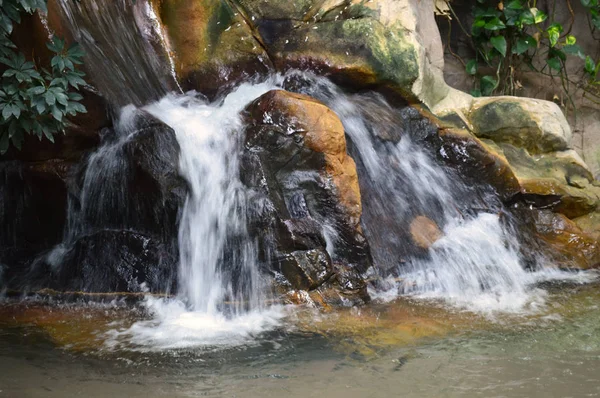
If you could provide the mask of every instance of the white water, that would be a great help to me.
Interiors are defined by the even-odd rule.
[[[246,192],[238,177],[242,124],[239,113],[250,102],[264,93],[279,86],[281,78],[275,78],[259,84],[243,84],[218,104],[210,104],[189,94],[184,96],[168,96],[144,109],[174,128],[181,148],[180,169],[192,189],[183,211],[179,236],[180,251],[179,296],[169,300],[148,298],[146,304],[154,319],[135,323],[131,328],[113,332],[113,344],[125,341],[140,349],[148,350],[227,345],[246,343],[260,333],[277,327],[285,315],[284,307],[265,305],[269,294],[258,269],[256,243],[245,227]],[[544,304],[545,291],[535,286],[540,280],[575,279],[573,275],[548,268],[534,272],[525,271],[520,258],[518,242],[510,236],[497,215],[484,213],[464,217],[458,209],[461,202],[459,186],[410,135],[404,135],[399,142],[378,142],[376,126],[370,124],[360,103],[366,99],[347,95],[325,80],[317,79],[318,86],[326,85],[328,92],[321,97],[341,118],[363,164],[369,180],[377,203],[387,206],[380,210],[400,226],[419,213],[443,221],[444,236],[429,248],[429,259],[412,258],[401,264],[402,251],[391,253],[392,262],[396,258],[403,280],[393,285],[393,298],[401,294],[423,299],[440,299],[454,306],[481,313],[534,311]],[[390,297],[389,292],[372,292],[375,297]],[[367,224],[365,228],[379,228]]]
[[[284,314],[281,306],[267,306],[268,290],[258,268],[255,237],[249,236],[246,226],[246,191],[239,178],[239,154],[242,149],[243,127],[240,112],[254,99],[276,87],[277,77],[259,84],[242,84],[220,103],[208,103],[191,93],[184,95],[169,95],[144,109],[173,128],[180,146],[180,172],[188,182],[190,191],[182,213],[179,235],[180,263],[178,297],[174,300],[148,298],[146,304],[153,317],[151,321],[137,322],[130,329],[116,333],[115,337],[128,339],[133,345],[163,349],[210,345],[237,344],[260,332],[275,327]]]
[[[346,133],[354,144],[367,174],[360,177],[369,179],[370,189],[375,191],[376,212],[405,226],[417,214],[444,221],[443,236],[429,248],[429,259],[414,258],[400,265],[401,252],[393,254],[386,260],[398,262],[401,281],[391,283],[391,289],[383,291],[370,291],[374,298],[389,300],[401,295],[409,295],[416,298],[441,300],[453,306],[475,312],[488,314],[501,312],[520,313],[535,311],[545,304],[546,291],[535,286],[538,282],[560,280],[583,283],[593,280],[597,275],[584,273],[576,274],[558,270],[550,264],[535,271],[526,271],[519,252],[519,243],[503,225],[498,215],[481,212],[473,216],[463,216],[458,209],[467,198],[461,197],[469,189],[461,189],[462,182],[451,179],[447,173],[424,149],[414,142],[410,131],[404,131],[399,142],[382,143],[380,128],[389,128],[389,122],[394,120],[394,111],[381,96],[352,96],[343,94],[334,84],[322,78],[312,77],[317,89],[308,89],[310,93],[325,102],[338,114],[344,125]],[[385,124],[379,125],[369,120],[369,114],[375,105]],[[365,228],[379,228],[367,224]]]

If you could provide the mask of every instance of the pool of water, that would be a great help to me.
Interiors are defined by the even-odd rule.
[[[549,283],[542,287],[547,293],[546,304],[535,313],[479,315],[458,310],[437,302],[401,298],[392,302],[326,313],[289,307],[282,327],[253,336],[243,344],[155,351],[127,345],[126,341],[114,341],[114,330],[126,329],[143,315],[129,306],[88,304],[68,305],[5,302],[0,309],[0,397],[345,397],[571,397],[600,396],[600,283],[580,284]]]

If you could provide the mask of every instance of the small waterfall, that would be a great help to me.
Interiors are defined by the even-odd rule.
[[[183,95],[169,95],[143,109],[174,129],[180,146],[180,172],[187,181],[190,190],[183,209],[178,237],[180,254],[178,297],[171,300],[148,298],[146,303],[154,318],[149,321],[138,322],[126,331],[114,332],[115,341],[121,338],[144,349],[183,348],[193,346],[236,344],[261,331],[275,327],[282,316],[281,307],[267,305],[269,289],[260,273],[258,261],[257,237],[248,235],[246,214],[249,197],[239,177],[239,156],[242,150],[243,126],[240,113],[251,101],[277,86],[278,77],[256,84],[242,84],[220,102],[209,103],[194,93]]]
[[[303,81],[300,90],[321,100],[337,113],[344,125],[346,133],[352,144],[352,154],[357,162],[363,202],[363,225],[373,253],[376,267],[397,276],[392,283],[383,286],[392,289],[391,297],[396,297],[398,293],[417,297],[441,299],[457,306],[478,312],[505,311],[517,311],[540,304],[544,292],[534,286],[537,282],[555,279],[571,279],[574,275],[553,269],[526,270],[519,253],[519,243],[499,216],[503,211],[502,205],[494,195],[486,196],[473,187],[464,183],[462,177],[453,173],[436,162],[424,141],[427,136],[436,133],[436,129],[412,108],[394,109],[381,95],[372,93],[347,95],[327,79],[304,75],[295,75],[292,79]],[[425,216],[444,228],[442,236],[423,253],[415,249],[408,232],[410,223],[416,216]],[[390,298],[389,292],[374,291],[372,295]]]
[[[180,294],[192,310],[209,314],[226,313],[238,315],[249,309],[258,309],[261,304],[261,293],[264,289],[260,284],[255,237],[248,235],[246,216],[247,199],[245,190],[239,178],[239,155],[242,149],[243,127],[239,113],[249,102],[275,87],[271,81],[256,85],[246,84],[240,86],[219,104],[209,104],[191,95],[183,96],[168,96],[145,109],[174,129],[181,148],[180,169],[191,190],[184,207],[179,234],[180,260]]]

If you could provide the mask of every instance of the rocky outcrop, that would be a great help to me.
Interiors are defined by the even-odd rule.
[[[386,82],[405,95],[433,106],[447,95],[448,87],[444,84],[440,64],[443,60],[441,46],[435,47],[435,36],[439,38],[433,17],[430,1],[418,2],[407,0],[380,0],[368,2],[356,0],[340,2],[318,1],[267,2],[251,0],[234,1],[222,0],[181,2],[174,0],[165,0],[156,5],[170,40],[180,78],[190,87],[205,91],[247,76],[268,71],[283,71],[290,68],[314,69],[339,81],[361,86],[377,85]]]
[[[294,290],[315,290],[344,277],[352,281],[348,283],[334,283],[339,294],[366,298],[365,286],[358,273],[366,271],[370,266],[369,250],[360,228],[361,200],[356,168],[352,159],[347,153],[343,126],[337,116],[323,104],[309,97],[275,89],[263,95],[246,108],[246,142],[242,165],[242,176],[245,183],[254,190],[257,197],[252,201],[261,205],[253,211],[253,233],[259,236],[271,237],[275,241],[263,242],[263,256],[270,261],[273,269],[282,274]]]

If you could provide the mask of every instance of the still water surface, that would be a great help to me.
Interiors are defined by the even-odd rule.
[[[111,330],[126,327],[140,317],[139,312],[113,305],[53,305],[4,303],[0,311],[0,397],[345,397],[600,397],[600,284],[554,284],[542,286],[548,292],[545,307],[535,314],[479,315],[459,311],[437,303],[401,299],[385,304],[373,304],[363,309],[341,310],[329,314],[289,308],[283,327],[255,336],[242,345],[159,351],[144,350],[115,341]]]

